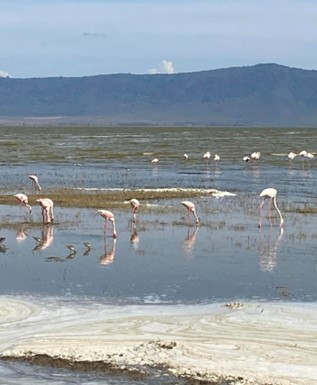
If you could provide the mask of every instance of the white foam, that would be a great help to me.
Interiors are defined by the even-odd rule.
[[[228,192],[226,191],[222,191],[214,189],[205,189],[183,188],[179,188],[173,187],[175,188],[158,188],[152,189],[154,188],[134,189],[111,188],[74,188],[74,190],[91,191],[98,191],[121,192],[164,192],[168,193],[170,192],[191,193],[195,193],[205,195],[211,195],[217,197],[231,196],[235,196],[238,194]]]
[[[33,354],[46,354],[56,357],[79,360],[102,360],[120,365],[167,365],[174,374],[185,374],[195,377],[199,372],[204,379],[210,379],[217,375],[241,376],[259,384],[270,382],[281,384],[312,385],[317,378],[317,304],[287,303],[263,303],[245,302],[226,306],[222,304],[165,306],[161,305],[128,305],[124,306],[104,305],[92,302],[82,303],[73,303],[52,298],[24,298],[1,296],[0,301],[0,355],[23,356]]]

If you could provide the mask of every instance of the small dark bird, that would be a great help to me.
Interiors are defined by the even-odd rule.
[[[70,254],[76,254],[77,252],[76,247],[75,249],[74,245],[70,244],[66,244],[68,245],[64,245],[70,250]]]

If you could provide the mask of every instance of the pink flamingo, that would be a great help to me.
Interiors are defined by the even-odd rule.
[[[33,212],[32,211],[32,207],[28,204],[28,196],[22,193],[19,193],[13,196],[20,202],[20,207],[24,206],[28,208],[29,209],[29,213]]]
[[[32,183],[32,186],[39,190],[40,192],[42,189],[39,183],[37,175],[28,175],[29,179],[31,179]]]
[[[276,202],[277,194],[277,190],[274,188],[266,188],[261,192],[260,197],[262,197],[264,198],[262,202],[259,207],[259,222],[258,226],[260,229],[261,225],[262,209],[262,208],[266,199],[269,198],[271,203],[273,201],[274,206],[278,213],[280,217],[280,227],[283,227],[284,225],[284,220],[282,216],[281,212],[278,207]],[[270,206],[267,207],[270,208]]]
[[[188,210],[188,221],[191,212],[194,216],[196,220],[196,224],[200,223],[199,222],[199,219],[196,213],[196,211],[195,204],[189,201],[184,201],[180,203]]]
[[[104,228],[106,232],[107,226],[107,221],[110,221],[112,224],[112,237],[115,239],[117,236],[116,228],[115,223],[115,218],[114,214],[110,211],[101,209],[102,210],[97,210],[98,214],[103,218],[105,219],[105,221]]]
[[[140,205],[139,201],[136,199],[134,198],[130,200],[130,203],[133,215],[133,219],[132,219],[134,223],[136,220],[136,212],[137,212]]]
[[[48,198],[40,198],[35,201],[38,202],[42,208],[41,215],[42,213],[43,223],[50,223],[54,221],[54,215],[53,210],[54,204],[52,200]]]

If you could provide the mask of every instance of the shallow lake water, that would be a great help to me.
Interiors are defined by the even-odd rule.
[[[287,158],[288,152],[315,151],[317,143],[317,129],[225,128],[95,128],[31,127],[3,128],[0,141],[2,194],[25,192],[33,200],[45,196],[45,191],[62,187],[85,192],[98,189],[181,188],[220,189],[237,195],[220,198],[209,196],[199,196],[189,199],[195,203],[201,222],[198,226],[188,220],[186,211],[178,199],[141,202],[136,224],[132,225],[130,208],[115,210],[118,238],[114,241],[111,236],[111,223],[104,235],[104,222],[94,209],[84,209],[55,207],[55,224],[45,226],[41,224],[40,208],[34,205],[31,222],[12,197],[12,205],[0,207],[0,236],[7,238],[0,246],[0,293],[52,296],[71,298],[75,301],[89,297],[99,302],[119,304],[134,303],[186,304],[247,299],[309,302],[317,299],[317,271],[316,240],[317,211],[315,211],[316,160],[296,158],[291,163]],[[258,230],[259,193],[268,186],[278,189],[278,203],[285,220],[285,228],[280,230],[278,217],[273,207],[271,222],[264,207],[262,228]],[[38,174],[43,189],[39,194],[32,191],[28,173]],[[261,151],[261,157],[258,161],[246,163],[241,159],[254,151]],[[77,254],[70,254],[65,244],[74,244]],[[211,159],[207,162],[202,158],[205,151],[211,151]],[[217,163],[212,160],[215,152],[222,158]],[[53,373],[49,383],[77,383],[55,381]],[[109,379],[109,383],[119,384],[122,379]],[[150,162],[155,156],[160,160],[155,166]],[[87,250],[82,242],[90,242],[91,249]],[[113,210],[105,202],[101,208]],[[79,383],[105,383],[98,380]],[[190,157],[186,160],[182,157],[185,152]],[[11,365],[2,370],[13,370]],[[34,237],[45,242],[38,243]]]

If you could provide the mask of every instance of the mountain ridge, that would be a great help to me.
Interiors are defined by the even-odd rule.
[[[167,74],[117,74],[74,77],[20,78],[0,78],[0,123],[14,120],[23,124],[36,124],[36,120],[42,124],[46,118],[49,123],[55,120],[57,124],[65,123],[70,124],[125,125],[129,124],[162,125],[258,126],[317,126],[317,71],[289,67],[273,63],[262,63],[251,66],[234,67],[185,73]]]

